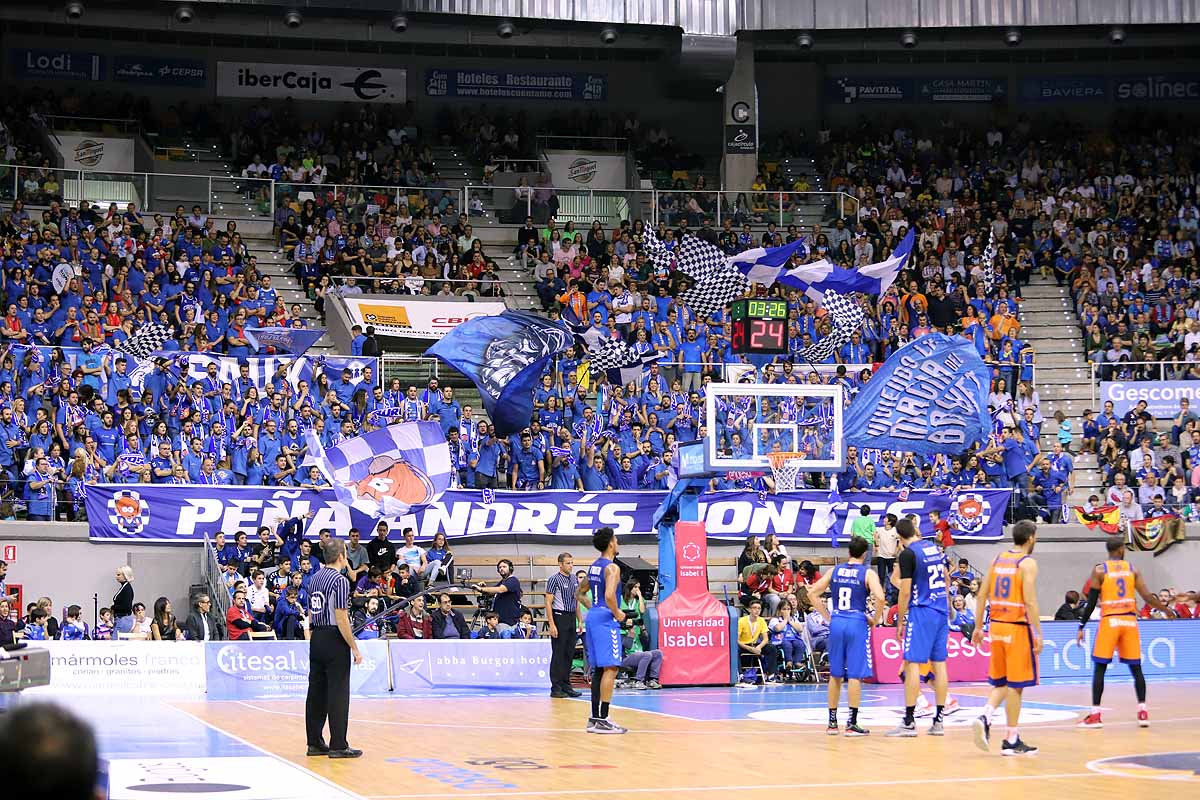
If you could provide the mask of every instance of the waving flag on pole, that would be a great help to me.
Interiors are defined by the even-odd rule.
[[[877,263],[850,268],[840,267],[825,259],[788,269],[785,262],[779,266],[771,266],[758,262],[734,261],[733,265],[755,283],[767,285],[777,283],[803,291],[810,297],[820,302],[825,292],[831,290],[846,294],[856,291],[875,296],[881,295],[895,280],[898,275],[905,267],[915,242],[915,233],[910,231],[889,259]]]
[[[969,341],[931,332],[897,349],[862,388],[844,417],[844,440],[847,445],[913,452],[920,455],[960,454],[973,443],[986,441],[991,429],[991,418],[987,402],[991,370]]]
[[[398,517],[433,503],[450,487],[452,470],[449,448],[439,423],[419,421],[394,425],[343,441],[329,448],[323,448],[316,434],[310,430],[305,435],[309,450],[303,465],[317,465],[328,478],[339,501],[372,516]]]
[[[547,362],[573,344],[575,338],[564,326],[529,312],[508,310],[497,316],[476,317],[460,324],[426,351],[426,355],[435,356],[469,378],[479,391],[486,410],[501,437],[517,432],[529,425],[533,412],[533,392]]]
[[[752,248],[730,257],[728,263],[739,268],[746,276],[750,282],[769,286],[775,282],[781,272],[786,271],[788,263],[794,255],[802,259],[807,257],[808,251],[803,237],[777,248]]]
[[[254,328],[246,327],[244,331],[249,344],[257,351],[271,346],[278,351],[299,355],[307,351],[325,333],[325,329],[278,327]]]
[[[825,291],[823,304],[828,312],[832,326],[831,332],[800,352],[801,357],[810,364],[822,363],[835,354],[846,344],[850,342],[852,334],[860,329],[865,319],[865,313],[860,305],[853,299],[833,290]]]
[[[159,351],[166,342],[173,338],[173,330],[169,327],[158,323],[150,322],[142,325],[127,339],[115,345],[114,349],[137,358],[146,358],[157,351]]]

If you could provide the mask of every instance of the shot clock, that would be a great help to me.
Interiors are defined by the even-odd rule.
[[[731,333],[731,345],[735,353],[774,355],[788,353],[788,306],[783,299],[737,299],[730,305]]]

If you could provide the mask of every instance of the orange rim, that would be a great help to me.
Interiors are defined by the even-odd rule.
[[[791,452],[771,452],[766,455],[773,469],[783,468],[789,460],[794,460],[804,459],[805,453],[793,451]]]

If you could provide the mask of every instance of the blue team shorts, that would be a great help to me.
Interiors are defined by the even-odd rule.
[[[584,642],[588,665],[591,669],[613,667],[619,667],[622,662],[622,629],[606,606],[594,606],[589,609],[585,619]]]
[[[948,617],[946,610],[923,606],[911,607],[906,624],[904,643],[904,660],[911,663],[942,662],[947,661]]]
[[[873,666],[869,626],[865,617],[834,616],[831,622],[827,646],[831,678],[848,679],[868,679],[873,677]]]

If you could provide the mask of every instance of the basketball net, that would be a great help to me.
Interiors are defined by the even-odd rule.
[[[797,487],[797,482],[802,470],[802,466],[807,454],[800,452],[772,452],[766,454],[771,465],[776,492],[785,491],[794,491]]]

